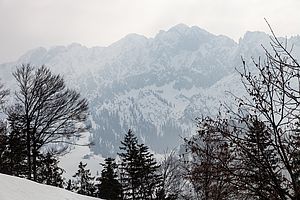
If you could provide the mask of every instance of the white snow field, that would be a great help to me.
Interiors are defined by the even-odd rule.
[[[0,200],[99,200],[99,198],[94,198],[77,194],[64,189],[46,185],[41,184],[31,181],[17,177],[10,176],[2,174],[0,174]]]
[[[78,168],[79,162],[83,161],[83,164],[87,163],[86,169],[90,169],[92,176],[96,176],[97,174],[101,173],[102,167],[100,163],[104,163],[104,158],[100,155],[96,155],[92,153],[89,147],[90,146],[72,146],[70,152],[69,152],[61,157],[60,157],[59,161],[60,161],[58,165],[66,171],[63,175],[67,180],[72,178],[73,175],[77,172]],[[76,141],[76,144],[79,144],[84,145],[89,143],[90,132],[85,132],[81,133],[81,137]]]

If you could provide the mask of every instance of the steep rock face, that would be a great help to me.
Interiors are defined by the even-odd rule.
[[[91,126],[91,139],[95,144],[91,149],[97,154],[107,155],[116,153],[125,132],[130,128],[137,134],[141,141],[146,142],[155,152],[161,152],[167,148],[173,148],[182,142],[181,138],[193,134],[195,127],[194,118],[203,115],[215,115],[222,101],[232,102],[232,98],[224,91],[230,91],[241,96],[244,93],[235,70],[241,68],[241,56],[251,63],[251,56],[256,58],[264,53],[260,45],[268,46],[270,36],[261,32],[247,32],[238,44],[226,36],[216,36],[198,27],[188,27],[182,23],[166,31],[161,31],[153,38],[148,38],[135,34],[131,34],[107,47],[99,47],[87,48],[78,44],[72,44],[66,47],[62,46],[57,46],[50,49],[38,48],[27,53],[15,63],[4,64],[0,66],[1,74],[6,74],[2,77],[10,86],[12,78],[9,74],[18,64],[31,62],[34,66],[44,64],[49,67],[55,72],[63,74],[69,86],[78,89],[90,102],[90,117],[88,122]],[[295,45],[295,52],[300,52],[300,38],[297,36],[290,39]]]

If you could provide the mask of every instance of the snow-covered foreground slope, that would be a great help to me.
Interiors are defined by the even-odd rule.
[[[24,179],[16,177],[0,174],[0,200],[95,200],[99,198],[94,198],[80,195],[63,189],[51,186],[41,184],[37,183]]]

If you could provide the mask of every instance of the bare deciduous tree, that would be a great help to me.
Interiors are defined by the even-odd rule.
[[[19,89],[15,94],[16,104],[7,110],[8,120],[13,131],[26,135],[27,156],[28,174],[28,178],[36,180],[37,160],[38,154],[42,147],[48,144],[53,143],[63,142],[65,138],[73,136],[78,131],[75,123],[84,121],[86,117],[88,107],[86,99],[80,98],[80,94],[73,90],[66,88],[64,80],[60,75],[55,75],[47,68],[43,66],[36,69],[28,64],[19,67],[13,74],[17,82]]]
[[[166,152],[160,166],[160,172],[162,175],[162,187],[160,192],[164,194],[160,195],[165,197],[164,198],[169,200],[178,199],[182,199],[185,195],[185,190],[187,186],[187,181],[184,177],[184,169],[183,164],[180,160],[175,150],[173,150],[169,152]]]
[[[185,141],[187,152],[191,157],[188,162],[189,166],[188,171],[188,179],[192,184],[198,199],[213,200],[232,199],[236,198],[237,194],[236,187],[232,183],[234,178],[229,170],[233,159],[231,151],[229,147],[229,143],[226,138],[222,135],[223,131],[217,126],[214,121],[208,117],[204,118],[198,119],[198,129],[197,134],[188,140],[186,139]]]
[[[207,138],[198,133],[198,138],[203,139],[201,144],[192,140],[188,140],[188,144],[192,153],[197,152],[197,157],[201,160],[196,162],[198,165],[196,173],[203,174],[200,178],[205,180],[196,182],[202,184],[201,189],[205,192],[207,187],[214,181],[214,174],[216,169],[221,169],[221,173],[224,178],[228,174],[230,178],[227,183],[231,186],[235,187],[240,196],[237,198],[248,199],[266,199],[296,200],[300,199],[300,66],[296,59],[292,56],[292,45],[289,49],[288,43],[284,40],[276,37],[271,28],[272,33],[270,46],[271,50],[263,47],[265,51],[265,61],[253,60],[254,70],[249,68],[246,62],[243,59],[243,67],[240,73],[242,82],[248,94],[243,97],[236,97],[237,101],[237,110],[227,107],[229,114],[215,118],[205,118],[201,120],[202,128],[207,132]],[[216,133],[227,142],[230,152],[230,158],[228,163],[223,161],[222,156],[217,154],[222,148],[218,147],[213,150],[209,147],[215,145],[212,139]],[[209,186],[206,198],[211,192],[219,193],[223,191],[219,188],[216,189]]]
[[[247,110],[247,115],[256,116],[267,126],[270,136],[269,146],[275,155],[277,162],[275,167],[269,167],[269,174],[270,186],[280,199],[300,199],[300,187],[299,183],[300,177],[300,156],[300,133],[299,129],[300,109],[300,66],[295,58],[291,55],[292,49],[288,50],[288,43],[277,38],[270,27],[273,36],[271,40],[272,53],[265,48],[265,52],[266,58],[264,62],[258,61],[253,61],[258,74],[252,74],[248,69],[244,61],[244,69],[240,74],[244,85],[250,98],[238,98],[240,107],[243,111]],[[276,174],[281,176],[281,182],[276,178]],[[260,162],[260,165],[267,164]],[[270,159],[265,153],[266,158]],[[265,165],[266,169],[269,166]]]
[[[5,89],[3,84],[0,83],[0,109],[1,109],[3,104],[5,101],[5,96],[6,98],[9,94],[9,90]]]

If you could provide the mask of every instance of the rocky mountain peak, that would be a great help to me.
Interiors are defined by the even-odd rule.
[[[241,65],[241,55],[246,58],[256,57],[264,54],[260,44],[269,44],[269,36],[261,32],[247,32],[238,44],[226,36],[217,36],[195,26],[190,27],[180,23],[166,31],[161,31],[153,38],[149,38],[136,34],[130,34],[108,47],[98,47],[88,48],[79,44],[73,44],[66,47],[58,46],[50,49],[40,48],[29,51],[16,62],[0,65],[0,75],[6,75],[1,79],[14,80],[9,71],[14,69],[13,67],[21,63],[31,63],[35,65],[45,65],[51,67],[55,73],[63,74],[69,86],[78,90],[90,101],[90,117],[88,122],[91,127],[90,139],[96,144],[91,148],[93,152],[107,156],[116,152],[125,132],[130,128],[134,130],[138,137],[156,152],[163,152],[166,147],[173,148],[182,142],[181,137],[193,134],[195,128],[194,119],[199,116],[212,115],[217,112],[221,101],[230,99],[225,91],[231,91],[243,94],[242,86],[240,85],[239,76],[235,76],[234,68]],[[295,45],[295,52],[300,52],[300,37],[293,37],[292,41]]]

